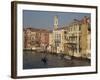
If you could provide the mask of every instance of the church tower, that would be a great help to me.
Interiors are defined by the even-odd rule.
[[[57,29],[58,27],[58,16],[54,16],[54,29]]]

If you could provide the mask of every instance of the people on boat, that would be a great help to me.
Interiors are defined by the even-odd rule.
[[[47,64],[47,60],[48,61],[46,57],[44,57],[40,60],[45,64]]]

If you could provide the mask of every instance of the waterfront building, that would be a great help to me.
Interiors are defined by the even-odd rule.
[[[25,35],[24,40],[25,38],[24,45],[25,45],[24,48],[29,49],[35,48],[35,47],[39,46],[39,35],[37,33],[37,29],[33,28],[35,29],[31,28],[26,28],[25,31]]]
[[[25,41],[26,37],[26,31],[23,27],[23,48],[27,47],[26,46],[25,42],[26,40]]]
[[[24,30],[24,34],[25,32],[24,37],[24,48],[27,49],[34,49],[32,50],[39,49],[44,49],[42,50],[46,49],[49,44],[49,31],[44,29],[28,28],[27,28],[25,29]]]
[[[61,36],[62,30],[58,28],[58,16],[54,16],[54,23],[53,36],[52,35],[53,39],[53,46],[52,44],[53,48],[53,52],[58,53],[62,52],[61,51],[60,47],[61,45]]]
[[[40,40],[40,46],[42,49],[42,50],[46,51],[49,45],[49,31],[47,30],[41,29],[40,32],[41,34],[40,37],[41,35]]]
[[[61,42],[62,38],[61,40],[62,36],[62,30],[60,29],[57,29],[53,30],[53,40],[54,52],[58,53],[62,52],[62,48],[61,45],[62,47]]]
[[[52,42],[54,52],[58,53],[62,53],[62,54],[66,53],[66,47],[64,46],[66,46],[65,42],[66,44],[65,37],[67,32],[66,28],[68,27],[59,27],[58,22],[58,16],[54,16],[54,27],[52,35],[54,36],[52,36],[53,38],[53,44]]]
[[[87,58],[85,57],[90,56],[90,47],[91,41],[90,43],[91,39],[90,41],[91,38],[90,37],[91,35],[89,31],[90,25],[89,18],[86,17],[86,16],[81,20],[74,19],[73,22],[72,22],[68,25],[67,25],[60,27],[58,25],[58,18],[56,15],[54,18],[54,28],[52,34],[52,40],[53,38],[52,43],[52,45],[54,49],[53,49],[54,51],[53,52],[66,54],[66,55],[78,57],[83,57]]]
[[[58,21],[58,16],[54,16],[54,29],[52,31],[44,29],[28,28],[24,29],[24,48],[27,49],[38,49],[38,48],[44,51],[48,51],[54,53],[58,53],[65,54],[71,56],[79,57],[90,58],[91,56],[91,31],[89,18],[85,16],[82,20],[80,20],[74,19],[70,24],[62,26],[59,26]]]
[[[80,21],[76,20],[75,20],[68,26],[67,31],[67,36],[66,34],[67,40],[67,45],[68,55],[73,56],[81,57],[80,56],[80,38],[81,28],[80,30],[81,26]]]
[[[68,42],[67,38],[68,30],[66,29],[69,29],[65,26],[66,27],[59,28],[55,31],[56,35],[55,33],[55,41],[60,43],[59,44],[58,46],[57,44],[57,52],[59,53],[68,54],[67,42]]]
[[[90,35],[92,34],[89,34],[89,29],[88,28],[90,27],[90,23],[86,21],[90,18],[85,17],[81,20],[77,20],[75,19],[69,26],[67,30],[68,30],[67,33],[67,44],[68,54],[71,56],[79,57],[83,57],[87,58],[88,55],[90,55],[90,46],[91,42],[90,44],[91,39],[90,41]]]
[[[81,29],[81,43],[80,41],[81,46],[80,44],[81,50],[81,56],[86,58],[89,54],[87,54],[91,52],[87,52],[91,50],[90,49],[89,47],[91,43],[91,39],[90,36],[91,36],[90,32],[91,28],[90,30],[90,25],[89,18],[85,16],[82,20]]]
[[[53,46],[54,48],[53,43],[53,32],[51,30],[49,33],[49,42],[48,51],[53,53],[54,52],[53,48],[54,50]]]
[[[87,40],[88,38],[87,42],[88,44],[87,49],[87,56],[86,54],[87,58],[89,58],[90,60],[91,56],[91,31],[89,29],[88,33],[88,37]]]

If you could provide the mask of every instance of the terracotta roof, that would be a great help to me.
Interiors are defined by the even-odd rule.
[[[62,30],[67,29],[67,26],[63,27],[61,27],[54,30]]]
[[[34,28],[28,27],[30,28],[25,28],[24,30],[36,31],[41,32],[49,32],[49,30],[43,29]]]

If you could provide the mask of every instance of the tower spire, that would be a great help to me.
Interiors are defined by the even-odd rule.
[[[58,15],[54,16],[54,29],[57,29],[58,27],[58,16],[56,16]]]

